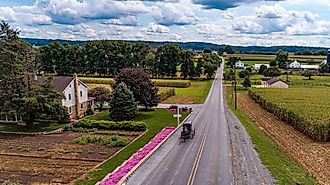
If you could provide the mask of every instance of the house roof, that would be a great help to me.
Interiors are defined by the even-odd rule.
[[[269,80],[265,82],[270,85],[271,85],[277,82],[282,81],[283,83],[287,83],[285,82],[280,79],[276,78],[271,78],[273,79],[269,79]]]
[[[301,65],[301,68],[304,69],[317,69],[320,67],[317,65]]]
[[[273,78],[269,77],[264,77],[260,79],[263,81],[267,81]]]
[[[65,89],[71,82],[74,78],[70,76],[54,76],[52,81],[53,89],[59,92],[63,92]],[[32,83],[34,83],[35,84],[44,82],[46,78],[43,76],[36,76],[33,80],[32,78]]]

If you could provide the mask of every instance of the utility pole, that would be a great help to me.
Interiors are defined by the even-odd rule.
[[[235,97],[234,101],[235,105],[235,110],[237,110],[237,88],[236,73],[236,62],[234,65],[234,89]]]

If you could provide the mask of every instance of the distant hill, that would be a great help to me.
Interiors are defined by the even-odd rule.
[[[274,53],[281,49],[286,51],[292,53],[307,51],[314,52],[320,50],[326,50],[329,48],[319,47],[315,47],[293,46],[273,46],[269,47],[259,46],[231,46],[234,50],[239,52],[242,53],[253,53],[251,52],[260,53]],[[140,42],[144,42],[149,44],[153,47],[156,48],[160,46],[161,45],[173,43],[179,44],[182,48],[187,49],[192,49],[196,51],[201,51],[205,48],[209,48],[218,52],[219,48],[223,48],[227,45],[221,45],[209,43],[201,42],[168,42],[146,41],[126,41],[132,43]],[[63,44],[64,43],[68,43],[78,45],[82,45],[87,41],[82,41],[62,40],[40,39],[27,38],[23,38],[21,39],[33,45],[37,46],[41,46],[50,44],[52,42],[57,41]]]

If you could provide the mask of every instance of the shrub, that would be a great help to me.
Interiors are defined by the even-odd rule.
[[[127,139],[123,137],[121,137],[117,135],[107,138],[94,136],[84,135],[86,136],[83,136],[79,137],[74,140],[75,143],[83,145],[85,144],[92,143],[100,145],[104,145],[110,147],[110,148],[117,147],[123,147],[127,145],[129,143]]]
[[[119,122],[103,120],[83,120],[79,122],[78,122],[73,125],[74,128],[80,128],[78,127],[90,129],[95,129],[95,128],[103,130],[117,130],[136,131],[145,131],[146,129],[146,125],[144,122],[140,121],[123,121]]]

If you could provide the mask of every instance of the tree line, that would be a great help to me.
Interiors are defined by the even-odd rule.
[[[101,40],[99,41],[88,41],[82,46],[65,43],[54,42],[48,45],[39,48],[39,58],[42,71],[59,75],[70,75],[74,73],[89,75],[110,76],[114,76],[119,73],[121,69],[138,67],[146,69],[154,78],[175,77],[177,72],[181,72],[184,78],[190,78],[199,77],[203,74],[210,78],[213,76],[214,72],[221,62],[221,58],[215,54],[206,50],[201,58],[197,59],[194,59],[195,53],[191,50],[183,50],[178,44],[168,44],[160,46],[157,50],[154,49],[148,44],[141,42],[131,44],[131,43],[123,41],[117,41]]]

